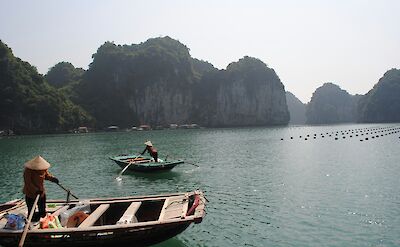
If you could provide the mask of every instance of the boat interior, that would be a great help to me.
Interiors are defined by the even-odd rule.
[[[166,197],[134,199],[125,198],[105,199],[96,199],[85,201],[74,201],[67,203],[64,201],[48,201],[46,211],[52,215],[62,217],[66,215],[69,217],[66,222],[62,227],[73,228],[85,228],[97,226],[127,224],[131,224],[156,221],[161,222],[167,221],[173,219],[184,219],[188,216],[193,215],[196,211],[188,212],[194,203],[196,194],[186,194],[188,193]],[[23,214],[26,218],[27,214],[27,208],[24,200],[18,200],[12,203],[2,205],[0,209],[0,231],[4,230],[4,226],[7,224],[6,214]],[[77,214],[79,208],[85,208],[83,216]],[[33,229],[40,229],[40,224],[36,224]]]

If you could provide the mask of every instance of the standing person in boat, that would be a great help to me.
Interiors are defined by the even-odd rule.
[[[23,192],[25,195],[25,199],[28,209],[28,216],[32,209],[36,196],[41,195],[38,201],[38,205],[39,213],[37,214],[35,213],[33,217],[33,221],[38,221],[42,217],[46,217],[46,195],[44,185],[44,180],[48,180],[58,184],[59,180],[48,172],[48,169],[51,165],[44,159],[40,156],[38,156],[33,159],[25,163],[24,176],[24,183]]]
[[[152,141],[147,141],[144,143],[146,146],[146,147],[142,153],[140,154],[143,155],[147,150],[148,152],[149,153],[151,157],[153,157],[155,162],[158,162],[158,154],[156,149],[154,148],[152,143],[150,142]]]

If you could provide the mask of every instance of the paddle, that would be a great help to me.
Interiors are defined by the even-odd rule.
[[[29,215],[27,223],[25,225],[24,230],[19,243],[18,247],[22,247],[24,244],[26,236],[28,232],[29,227],[34,213],[36,207],[40,196],[40,194],[38,194],[34,202],[33,206]]]
[[[187,162],[185,160],[185,163],[192,165],[196,167],[200,167],[200,166],[193,163]]]
[[[73,194],[70,190],[66,188],[62,185],[59,183],[56,184],[58,185],[69,194],[76,199],[78,199],[78,197]]]
[[[117,178],[116,176],[116,180],[121,181],[122,180],[121,176],[126,169],[127,171],[127,168],[131,165],[135,163],[134,161],[130,161],[128,164],[128,166],[127,164],[119,174]]]

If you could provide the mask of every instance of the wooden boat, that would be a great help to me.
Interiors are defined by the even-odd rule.
[[[117,163],[121,168],[125,168],[128,164],[132,164],[127,169],[139,172],[150,172],[157,171],[170,170],[176,166],[176,165],[184,163],[184,161],[182,160],[164,160],[158,159],[159,162],[154,162],[154,159],[150,157],[138,155],[119,155],[121,156],[110,157],[110,159]]]
[[[194,192],[147,196],[139,196],[115,198],[105,198],[85,200],[86,204],[90,205],[91,213],[79,226],[67,228],[39,229],[39,225],[32,227],[28,232],[24,246],[147,246],[161,242],[175,236],[183,231],[192,223],[200,223],[205,215],[205,209],[206,199],[201,191]],[[24,200],[14,200],[0,206],[0,245],[5,247],[18,245],[23,230],[9,230],[3,228],[8,220],[3,216],[7,213],[14,214],[27,214],[27,208]],[[61,200],[48,200],[47,205],[47,212],[57,216],[75,207],[80,201],[74,200],[68,202]]]

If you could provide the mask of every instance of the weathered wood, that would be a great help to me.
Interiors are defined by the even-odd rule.
[[[96,208],[96,210],[91,213],[78,227],[79,228],[89,227],[94,225],[94,224],[104,213],[110,206],[110,204],[101,204],[100,206]]]
[[[179,193],[165,194],[153,196],[141,196],[114,198],[108,198],[92,199],[90,204],[95,207],[100,204],[92,214],[92,220],[84,221],[79,227],[67,228],[31,229],[27,241],[31,239],[35,239],[35,245],[46,247],[57,246],[67,247],[79,242],[83,239],[90,245],[95,246],[101,242],[110,246],[121,242],[120,246],[130,245],[132,243],[139,245],[147,243],[149,237],[157,242],[163,241],[181,232],[192,223],[200,223],[205,214],[204,208],[204,204],[200,204],[195,214],[181,218],[186,210],[186,204],[195,193],[204,198],[200,192],[189,192],[187,193]],[[115,222],[118,220],[117,215],[121,215],[129,212],[134,213],[140,212],[147,209],[141,207],[148,207],[153,210],[154,203],[142,203],[139,208],[140,203],[146,201],[157,201],[164,204],[162,209],[163,213],[163,217],[159,218],[155,214],[156,220],[138,222],[130,224],[101,224],[100,221],[105,220],[105,214],[108,222]],[[16,246],[23,230],[18,230],[0,229],[0,245],[5,244],[4,246]],[[61,213],[65,206],[78,203],[77,199],[73,202],[66,204],[64,200],[49,200],[48,203],[56,203],[56,207],[52,207],[53,213]],[[119,203],[126,205],[116,205],[112,208],[113,214],[108,214],[104,204],[117,204]],[[61,242],[57,237],[53,239],[53,236],[68,236],[68,242]],[[24,208],[26,214],[26,207],[21,207],[10,212],[13,213],[20,211]],[[115,212],[118,208],[120,212]]]
[[[143,202],[132,202],[130,205],[119,220],[118,220],[117,224],[126,224],[133,223],[137,222],[137,219],[135,215],[142,203]]]
[[[184,200],[182,208],[182,212],[181,217],[182,219],[185,218],[188,210],[189,201],[189,197],[187,195]]]
[[[163,221],[167,219],[180,218],[182,214],[184,200],[185,196],[183,195],[184,196],[171,197],[166,199],[159,217],[159,221]]]
[[[21,237],[20,241],[18,245],[18,247],[22,247],[24,245],[26,236],[28,232],[29,227],[34,213],[39,199],[40,198],[40,194],[39,193],[36,197],[30,213],[27,221],[25,225],[24,230]]]

